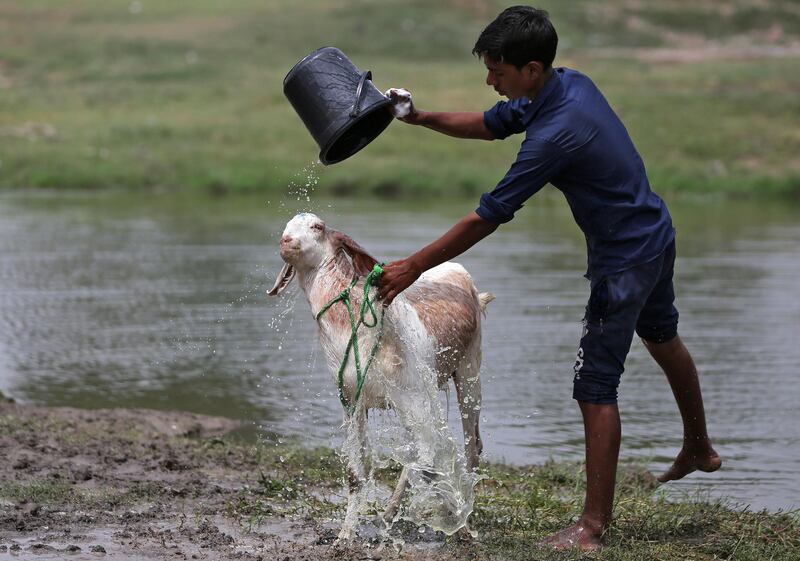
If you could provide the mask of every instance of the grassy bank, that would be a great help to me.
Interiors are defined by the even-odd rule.
[[[582,508],[585,489],[583,465],[551,462],[543,465],[518,467],[490,463],[482,470],[487,477],[479,485],[470,527],[478,532],[478,539],[466,545],[455,537],[444,538],[442,548],[458,559],[546,560],[591,559],[622,561],[645,560],[684,560],[709,561],[715,559],[759,561],[768,560],[794,560],[800,547],[800,518],[795,514],[774,515],[695,498],[681,502],[668,501],[656,491],[658,485],[651,473],[636,464],[623,465],[619,472],[614,526],[606,536],[608,546],[599,553],[557,552],[536,547],[538,541],[571,523]],[[282,450],[280,462],[272,461],[272,472],[278,478],[261,478],[260,487],[240,495],[232,505],[233,512],[257,523],[261,514],[275,512],[273,498],[285,499],[292,512],[302,504],[301,510],[316,518],[327,516],[342,517],[344,508],[325,502],[319,502],[303,488],[304,484],[319,485],[341,477],[341,466],[336,455],[328,450],[295,450]],[[399,473],[383,473],[387,485],[394,481]]]
[[[302,169],[315,160],[319,150],[282,94],[281,80],[292,64],[319,45],[340,46],[359,67],[372,69],[378,87],[402,85],[412,89],[420,107],[435,110],[484,110],[496,101],[495,93],[483,85],[484,67],[468,53],[479,31],[506,3],[479,0],[411,1],[400,11],[389,1],[245,0],[223,4],[206,0],[181,1],[9,0],[0,4],[0,187],[103,188],[284,192],[289,184],[306,181]],[[550,11],[562,39],[557,63],[584,71],[595,79],[625,122],[644,157],[655,188],[661,192],[690,191],[765,195],[796,194],[800,185],[800,138],[795,121],[800,110],[800,13],[792,1],[664,2],[615,0],[608,2],[540,2]],[[389,196],[477,193],[492,187],[505,171],[518,146],[517,140],[490,143],[458,141],[396,122],[374,144],[345,163],[319,170],[319,189],[338,194],[372,193]]]
[[[262,559],[374,559],[378,554],[368,538],[346,545],[332,545],[344,514],[345,472],[338,456],[331,450],[277,446],[242,438],[233,421],[186,413],[120,409],[86,410],[18,405],[0,400],[0,553],[10,552],[22,560],[46,553],[106,552],[121,560],[180,558],[257,560]],[[585,478],[581,464],[551,463],[538,466],[513,467],[499,464],[484,465],[470,524],[479,536],[470,542],[418,530],[415,525],[399,522],[391,532],[407,542],[401,554],[385,548],[380,558],[447,561],[468,559],[495,560],[671,560],[795,561],[800,547],[800,518],[795,514],[770,514],[698,500],[669,502],[658,493],[654,477],[640,466],[627,464],[620,468],[614,525],[607,535],[608,548],[590,555],[536,549],[535,542],[571,522],[582,504]],[[396,469],[378,474],[388,484],[396,479]]]

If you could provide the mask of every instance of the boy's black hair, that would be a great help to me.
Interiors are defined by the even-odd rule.
[[[540,61],[546,69],[550,68],[555,57],[558,41],[558,37],[546,11],[527,6],[514,6],[506,9],[482,31],[472,51],[473,54],[480,57],[486,55],[490,60],[511,64],[519,69],[531,61]]]

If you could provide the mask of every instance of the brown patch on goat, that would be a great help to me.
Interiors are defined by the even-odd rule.
[[[442,373],[449,374],[457,367],[459,360],[463,357],[479,326],[479,317],[480,309],[476,294],[457,285],[449,282],[423,280],[409,287],[404,293],[408,301],[417,313],[423,325],[435,341],[437,370]]]

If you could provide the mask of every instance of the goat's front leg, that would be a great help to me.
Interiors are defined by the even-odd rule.
[[[408,468],[404,466],[400,475],[394,491],[383,514],[383,519],[386,525],[388,526],[392,524],[399,510],[400,505],[408,485],[408,476],[409,472]]]
[[[367,453],[366,422],[366,411],[363,407],[359,406],[353,416],[346,420],[347,433],[343,447],[346,453],[348,486],[348,498],[346,512],[341,529],[336,541],[351,540],[354,536],[362,501],[361,495],[364,488],[367,473],[366,458]]]

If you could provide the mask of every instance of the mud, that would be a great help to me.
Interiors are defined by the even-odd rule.
[[[408,542],[401,551],[368,535],[348,545],[333,545],[340,524],[344,489],[335,455],[300,453],[285,461],[282,450],[238,437],[236,421],[186,413],[139,410],[86,410],[39,407],[8,402],[0,404],[0,559],[110,559],[131,560],[192,559],[293,560],[348,559],[456,559],[443,544],[443,537],[410,529]]]

